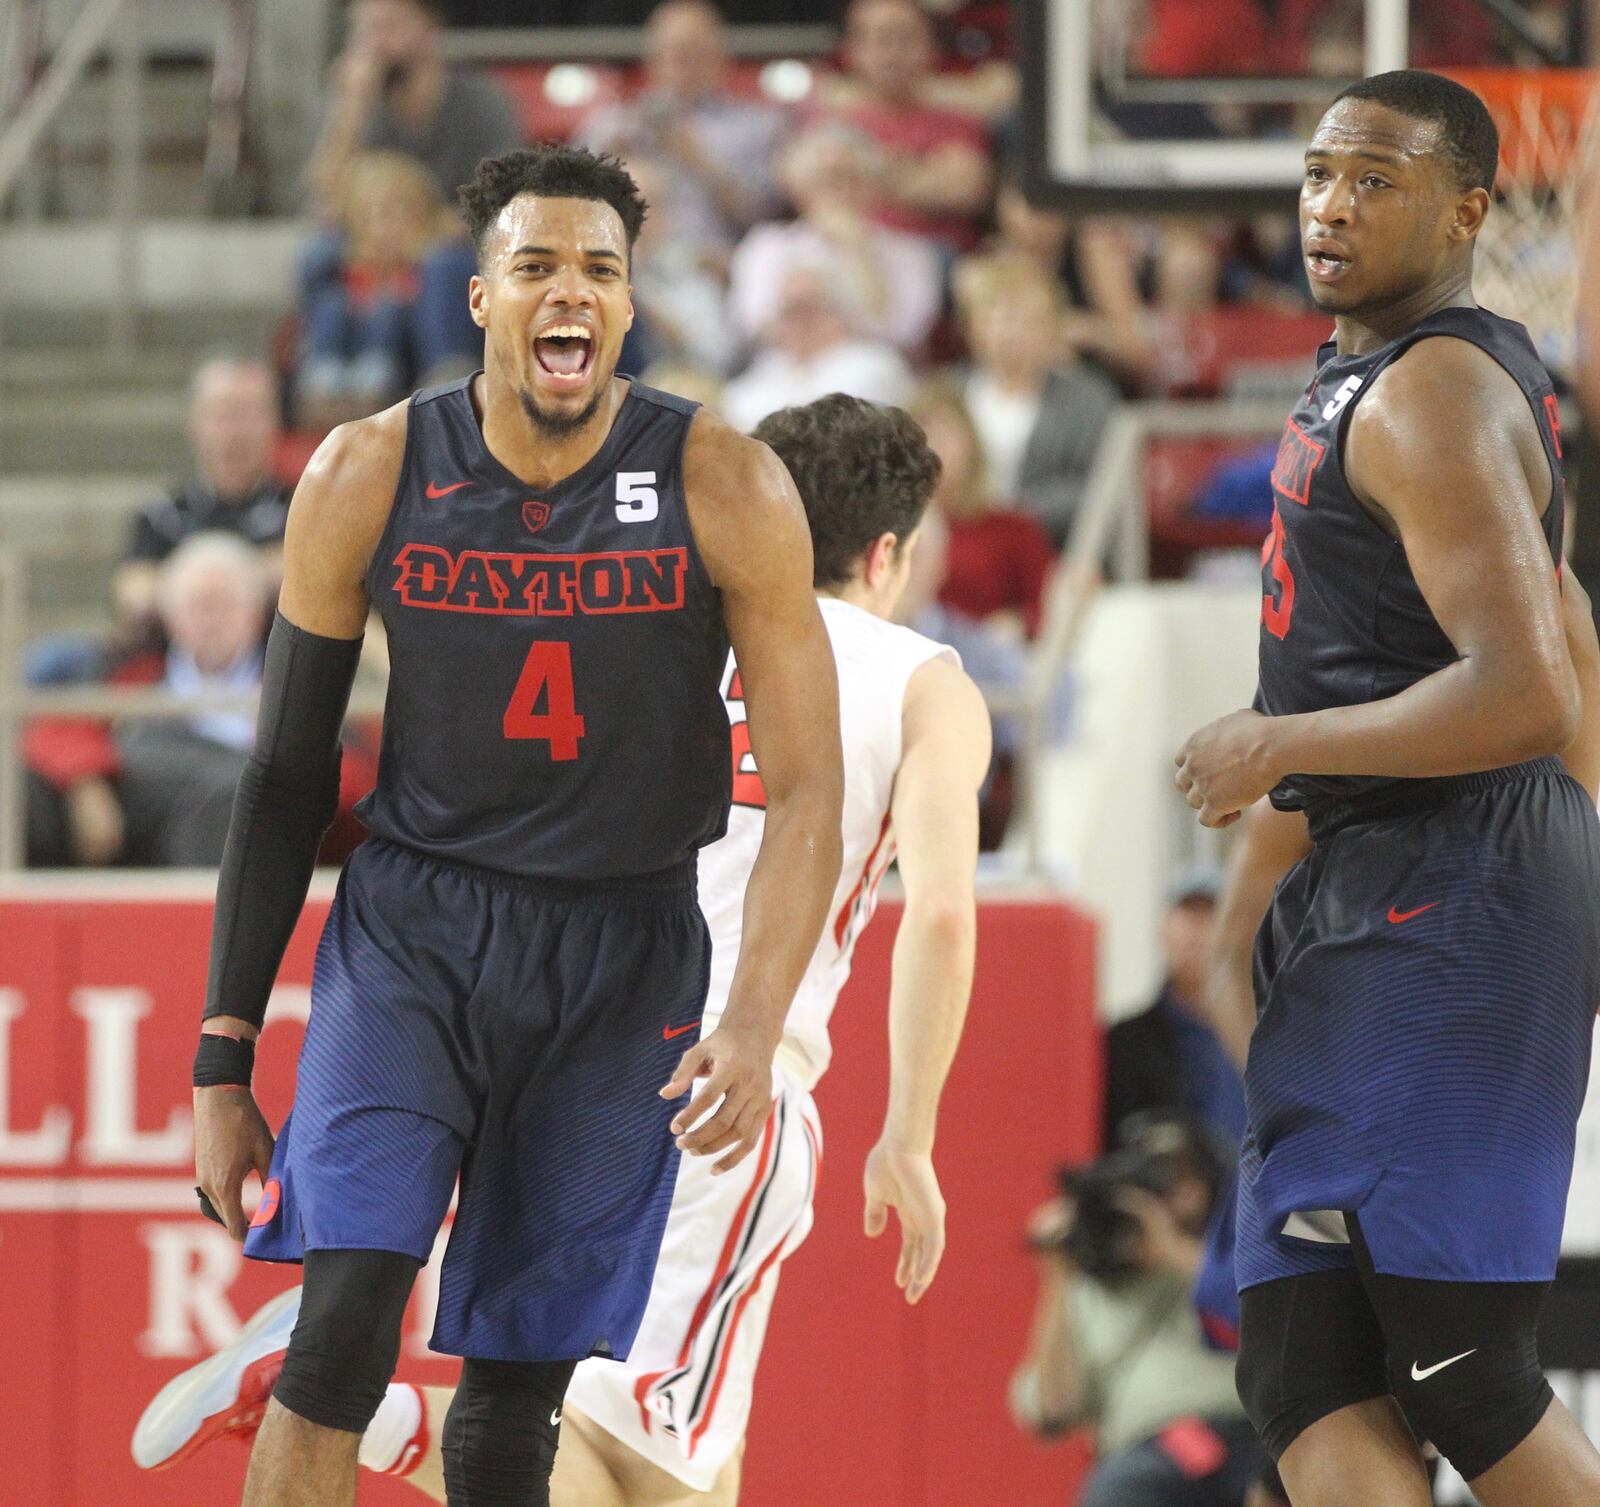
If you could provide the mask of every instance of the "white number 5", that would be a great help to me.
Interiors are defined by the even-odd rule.
[[[616,517],[623,522],[650,522],[659,516],[659,499],[655,486],[656,472],[619,472],[616,477]]]

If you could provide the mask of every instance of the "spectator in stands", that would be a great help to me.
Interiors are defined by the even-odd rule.
[[[978,433],[957,386],[947,381],[934,381],[919,389],[907,409],[923,428],[929,444],[943,465],[933,500],[948,529],[948,544],[939,601],[955,612],[1011,639],[1033,638],[1041,623],[1044,590],[1055,557],[1049,537],[1033,517],[996,501],[987,489],[986,466]]]
[[[281,574],[281,549],[291,492],[274,473],[274,455],[281,431],[276,377],[267,363],[228,356],[206,360],[192,379],[187,431],[194,462],[193,475],[136,515],[126,550],[113,579],[113,599],[122,624],[145,627],[156,619],[158,567],[187,539],[200,532],[225,531],[256,547],[274,591]]]
[[[957,306],[973,365],[963,384],[963,396],[975,422],[988,463],[988,489],[991,495],[1010,498],[1040,521],[1058,547],[1065,542],[1096,455],[1102,433],[1121,400],[1114,382],[1071,352],[1065,338],[1065,299],[1060,283],[1034,268],[1011,259],[971,258],[958,267],[955,284]]]
[[[881,149],[860,130],[837,121],[815,125],[788,144],[781,161],[781,182],[800,216],[795,222],[758,225],[740,245],[731,268],[731,299],[735,319],[745,336],[752,338],[769,323],[786,271],[797,264],[823,269],[846,288],[862,315],[862,332],[912,355],[922,347],[940,311],[943,294],[939,257],[925,240],[873,222],[874,184],[881,180]]]
[[[747,370],[725,388],[723,415],[737,427],[747,432],[771,412],[837,392],[880,403],[901,404],[909,397],[913,384],[910,369],[894,347],[859,336],[860,311],[851,305],[848,293],[823,269],[795,266],[785,275],[774,312],[761,334],[761,346]]]
[[[671,190],[672,170],[666,162],[646,156],[629,157],[627,167],[650,209],[634,248],[631,267],[635,321],[626,338],[622,370],[641,373],[647,365],[665,363],[696,368],[714,379],[725,376],[733,367],[743,345],[730,320],[720,254],[709,254],[704,242],[682,231]]]
[[[473,369],[482,343],[462,292],[422,286],[421,267],[432,249],[455,233],[454,217],[445,210],[431,176],[411,157],[390,151],[358,154],[347,173],[339,237],[317,239],[303,261],[300,322],[301,356],[296,379],[296,406],[301,425],[318,431],[369,414],[398,400],[417,383]]]
[[[25,754],[29,774],[30,862],[214,867],[220,860],[234,793],[254,739],[254,712],[247,710],[211,710],[176,719],[130,719],[111,726],[87,719],[40,719],[26,729]],[[160,567],[157,594],[166,650],[128,656],[105,677],[114,686],[158,685],[175,694],[254,693],[260,686],[264,640],[271,607],[272,581],[258,552],[236,534],[215,531],[192,534]],[[344,849],[349,849],[349,811],[375,776],[375,759],[357,742],[345,754],[340,801]]]
[[[495,84],[474,71],[448,66],[444,56],[445,5],[442,0],[349,0],[347,42],[332,69],[332,97],[306,174],[320,213],[333,218],[345,201],[349,169],[358,153],[368,150],[398,151],[416,159],[434,176],[441,200],[453,205],[458,187],[470,180],[480,158],[499,155],[524,143],[513,104]]]
[[[249,712],[207,712],[182,721],[135,720],[119,724],[114,733],[119,765],[117,788],[126,819],[128,860],[136,864],[154,866],[207,866],[219,864],[235,791],[253,740],[254,718]],[[173,693],[252,692],[259,688],[269,607],[268,582],[254,551],[232,535],[212,533],[196,535],[175,551],[160,573],[159,605],[168,643],[160,683]]]
[[[1029,1238],[1039,1266],[1040,1296],[1024,1358],[1011,1379],[1012,1416],[1027,1431],[1048,1440],[1085,1427],[1095,1430],[1096,1466],[1078,1499],[1079,1507],[1146,1507],[1159,1502],[1194,1507],[1240,1507],[1261,1469],[1263,1453],[1233,1385],[1233,1357],[1207,1346],[1191,1295],[1205,1255],[1205,1231],[1221,1193],[1222,1173],[1200,1137],[1178,1120],[1155,1118],[1136,1125],[1114,1153],[1065,1181],[1065,1195],[1039,1209],[1030,1223]]]
[[[977,118],[940,107],[927,99],[927,87],[937,59],[931,20],[914,0],[853,0],[846,14],[845,57],[850,75],[839,106],[831,112],[864,130],[884,151],[875,191],[876,216],[881,224],[927,239],[949,256],[976,244],[978,222],[989,206],[993,182],[987,129]]]
[[[728,50],[723,16],[708,0],[665,0],[653,10],[644,30],[647,90],[632,102],[601,107],[576,133],[579,144],[628,158],[644,154],[662,161],[671,171],[671,213],[681,235],[726,254],[748,228],[777,210],[773,161],[787,124],[786,113],[768,105],[734,97],[727,88]]]
[[[1243,1136],[1245,1116],[1242,1078],[1205,1013],[1204,996],[1210,967],[1219,879],[1210,869],[1193,869],[1180,874],[1172,885],[1162,929],[1165,977],[1156,999],[1143,1011],[1114,1023],[1107,1032],[1104,1120],[1107,1145],[1131,1114],[1156,1110],[1184,1111],[1209,1130],[1221,1145],[1236,1149]]]
[[[1003,178],[996,196],[996,232],[984,247],[986,254],[1000,260],[1015,258],[1062,284],[1068,306],[1063,320],[1065,340],[1085,357],[1105,366],[1129,390],[1144,386],[1156,353],[1141,291],[1138,266],[1127,261],[1119,234],[1100,216],[1075,222],[1061,211],[1034,202],[1013,174]]]
[[[479,160],[523,145],[523,133],[512,103],[494,83],[474,70],[450,66],[444,58],[444,0],[348,0],[348,41],[332,70],[332,95],[307,172],[315,209],[328,226],[307,251],[307,265],[326,265],[337,259],[335,222],[348,202],[352,165],[363,151],[397,152],[413,158],[433,177],[441,202],[454,207],[458,188],[470,180]],[[473,250],[458,222],[455,234],[438,239],[417,264],[418,306],[426,312],[425,350],[420,361],[421,381],[439,381],[473,368],[481,358],[482,340],[467,311],[467,286],[476,269]],[[430,361],[430,351],[445,350],[446,360]]]

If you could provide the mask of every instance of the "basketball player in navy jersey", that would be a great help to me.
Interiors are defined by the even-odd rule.
[[[631,309],[627,269],[645,206],[619,163],[578,151],[543,147],[485,161],[461,198],[480,259],[470,307],[486,334],[485,371],[333,432],[308,467],[290,512],[280,608],[268,648],[256,753],[242,784],[221,877],[195,1094],[198,1185],[251,1256],[304,1262],[304,1304],[251,1458],[244,1498],[249,1507],[354,1503],[358,1441],[395,1367],[404,1305],[461,1177],[433,1344],[467,1359],[442,1435],[450,1500],[486,1504],[546,1502],[565,1386],[578,1359],[628,1353],[648,1296],[680,1149],[734,1166],[763,1129],[784,1015],[817,941],[841,864],[841,764],[834,659],[814,596],[807,520],[785,469],[771,452],[690,405],[614,374]],[[275,1144],[248,1089],[254,1041],[337,789],[337,736],[369,610],[383,616],[392,660],[379,781],[362,814],[374,837],[346,865],[319,950],[295,1105]],[[731,640],[744,672],[752,735],[770,794],[765,833],[746,896],[744,949],[721,1024],[697,1042],[710,954],[695,891],[695,852],[726,825],[732,756],[719,684]],[[253,1169],[265,1182],[247,1233],[240,1185]]]
[[[1201,729],[1178,755],[1178,784],[1207,826],[1225,826],[1262,795],[1305,815],[1313,850],[1280,884],[1258,938],[1236,1252],[1241,1302],[1240,1390],[1297,1507],[1426,1507],[1430,1497],[1416,1440],[1430,1440],[1468,1480],[1484,1507],[1575,1507],[1600,1501],[1600,1458],[1547,1386],[1536,1357],[1536,1321],[1557,1257],[1600,978],[1600,830],[1592,800],[1557,759],[1578,733],[1581,694],[1563,629],[1558,579],[1564,514],[1557,401],[1525,330],[1474,305],[1471,251],[1489,207],[1499,142],[1478,97],[1437,75],[1405,70],[1355,84],[1326,113],[1308,149],[1300,209],[1305,262],[1317,304],[1335,316],[1335,336],[1285,431],[1273,475],[1277,506],[1265,560],[1257,706]]]

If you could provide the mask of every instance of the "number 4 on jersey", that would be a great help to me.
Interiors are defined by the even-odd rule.
[[[540,740],[548,742],[551,760],[562,762],[578,759],[579,743],[585,732],[585,719],[576,711],[570,643],[538,641],[532,644],[503,718],[503,734],[508,740]],[[542,695],[545,710],[537,710]]]

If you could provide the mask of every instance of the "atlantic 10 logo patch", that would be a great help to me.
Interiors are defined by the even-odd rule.
[[[527,499],[522,504],[522,517],[526,527],[532,532],[537,533],[546,525],[551,515],[551,505],[543,500]]]

